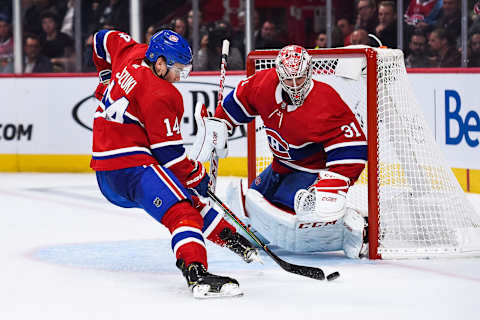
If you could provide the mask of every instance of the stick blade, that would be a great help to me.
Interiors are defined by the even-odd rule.
[[[324,280],[325,278],[324,272],[321,269],[307,266],[304,266],[292,265],[291,272],[296,274],[314,279],[319,280]]]
[[[279,265],[285,270],[292,273],[300,275],[306,277],[318,280],[323,280],[325,279],[325,275],[322,269],[313,267],[306,266],[302,266],[288,263],[282,260],[283,261],[279,261]]]

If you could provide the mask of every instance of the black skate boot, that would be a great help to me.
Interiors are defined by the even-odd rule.
[[[178,259],[176,265],[182,272],[187,281],[189,288],[191,288],[194,298],[234,297],[243,295],[243,292],[239,289],[239,285],[238,281],[230,277],[220,276],[209,273],[201,263],[194,262],[187,266],[182,259]]]
[[[225,246],[232,251],[241,257],[245,262],[249,263],[253,261],[261,262],[261,260],[257,249],[253,247],[253,246],[247,239],[237,232],[238,233],[233,233],[229,228],[225,228],[219,233],[219,237],[226,242]]]

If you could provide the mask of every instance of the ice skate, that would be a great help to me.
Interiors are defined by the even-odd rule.
[[[187,281],[189,288],[191,288],[194,298],[202,299],[207,298],[235,297],[243,295],[243,292],[239,289],[239,285],[238,281],[230,277],[220,276],[209,273],[201,263],[194,262],[187,266],[186,267],[183,260],[177,260],[176,265],[182,272]]]
[[[226,228],[220,232],[219,237],[226,242],[225,246],[232,251],[241,257],[245,262],[249,263],[253,261],[263,263],[260,257],[257,249],[243,236],[237,232],[233,234],[230,229]]]

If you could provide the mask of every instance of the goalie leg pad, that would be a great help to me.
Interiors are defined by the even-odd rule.
[[[277,207],[268,201],[256,190],[250,189],[246,192],[245,207],[249,217],[249,221],[254,228],[265,238],[267,238],[271,245],[277,246],[293,252],[312,252],[335,251],[342,249],[343,239],[343,220],[324,223],[317,220],[310,220],[303,217],[299,217]]]
[[[364,244],[364,237],[365,221],[363,217],[357,212],[351,208],[347,208],[347,212],[343,218],[344,228],[344,234],[343,249],[345,253],[349,258],[358,259],[363,248],[369,244]]]

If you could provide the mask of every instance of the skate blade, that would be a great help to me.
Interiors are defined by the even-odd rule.
[[[247,263],[255,262],[256,263],[264,264],[264,263],[260,255],[257,250],[256,252],[252,252],[248,257],[247,259]]]
[[[210,291],[211,287],[207,284],[195,286],[192,290],[194,298],[201,299],[216,298],[235,297],[239,297],[243,295],[243,293],[240,289],[238,285],[232,283],[228,283],[223,285],[220,291]]]

